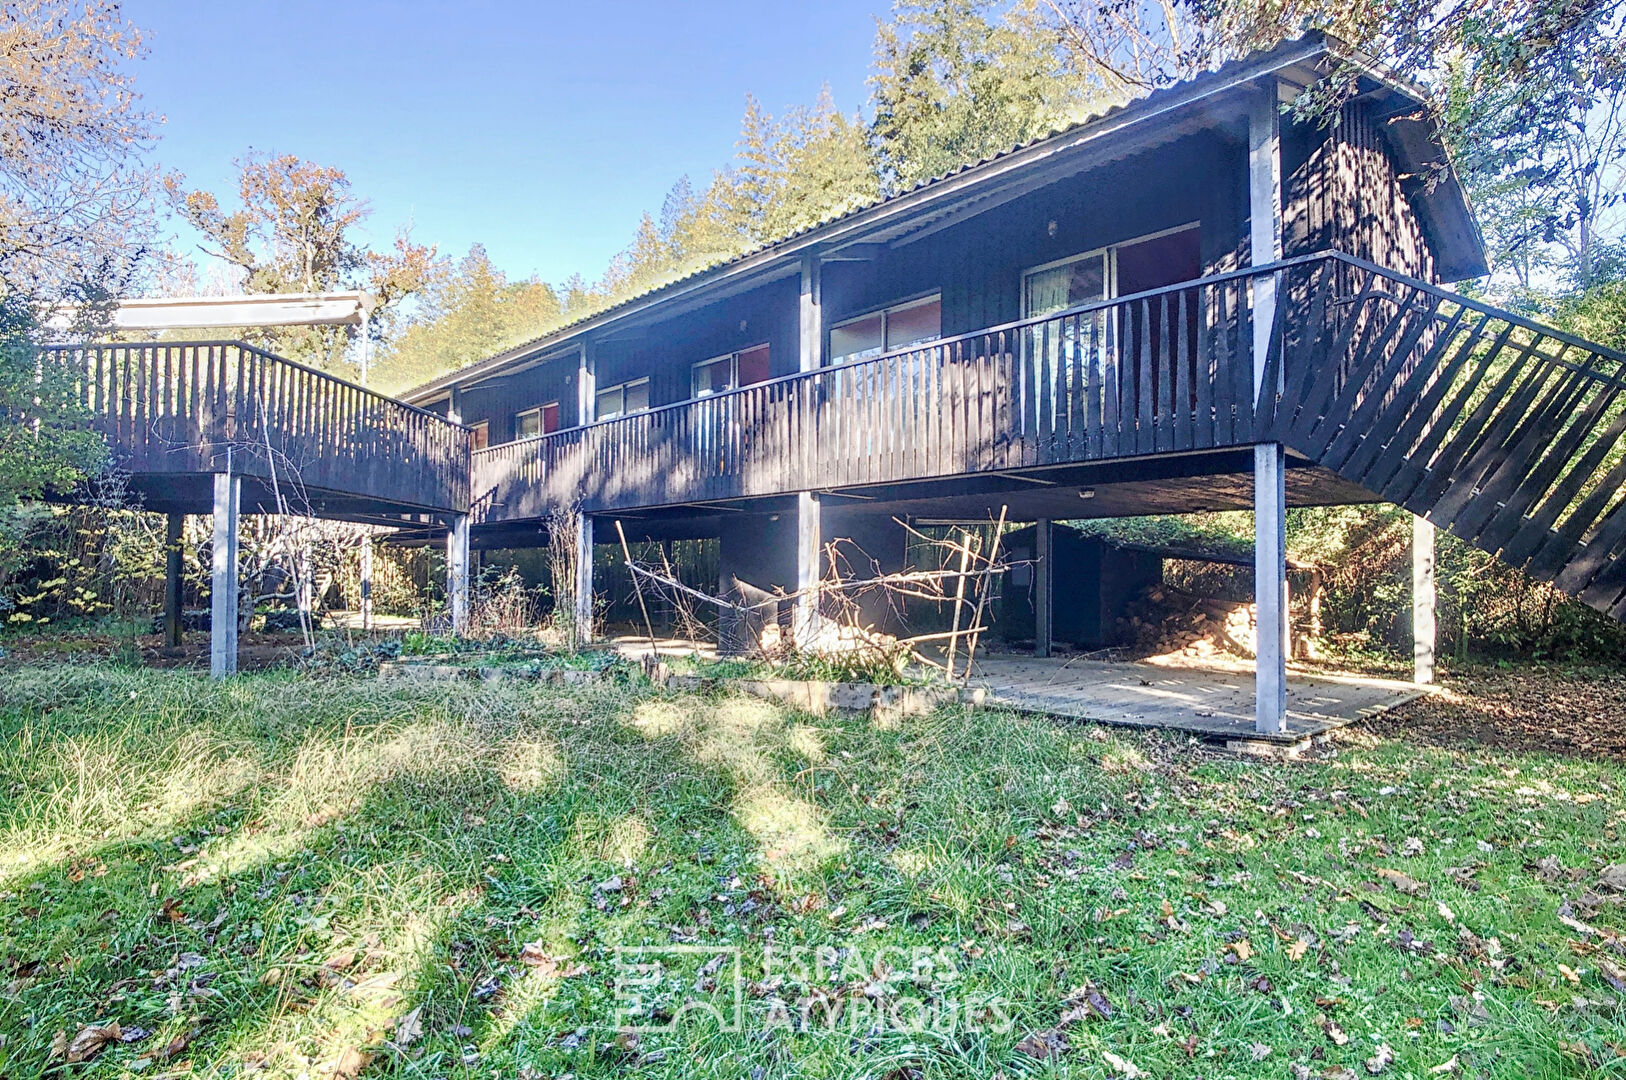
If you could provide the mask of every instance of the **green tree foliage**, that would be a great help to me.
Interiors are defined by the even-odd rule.
[[[553,287],[536,280],[512,282],[492,264],[484,248],[476,244],[455,266],[438,259],[420,296],[414,318],[379,354],[373,369],[375,384],[387,392],[396,392],[432,379],[438,374],[482,360],[531,337],[560,321],[563,308]]]
[[[341,169],[306,161],[291,155],[264,156],[251,153],[236,161],[239,176],[237,209],[228,211],[213,192],[186,189],[184,175],[166,176],[163,186],[173,211],[203,237],[202,250],[239,271],[241,288],[250,293],[303,293],[366,289],[378,302],[374,331],[382,336],[401,301],[424,288],[434,260],[434,248],[413,244],[407,231],[398,232],[391,252],[375,252],[362,247],[353,232],[371,213],[367,203],[353,194],[349,179]],[[288,357],[353,375],[345,327],[248,328],[244,338]]]
[[[1543,286],[1586,290],[1609,280],[1618,267],[1611,255],[1626,226],[1622,200],[1626,193],[1626,25],[1620,5],[1597,5],[1570,21],[1562,43],[1543,52],[1540,63],[1522,63],[1521,43],[1498,26],[1486,27],[1446,67],[1443,92],[1458,165],[1470,187],[1495,268],[1514,288],[1527,292]]]
[[[898,190],[1053,131],[1108,101],[1066,64],[1068,55],[1057,33],[1039,18],[1037,6],[1028,2],[1002,9],[980,0],[899,0],[893,21],[878,25],[871,80],[874,114],[871,131],[881,173],[889,190]]]
[[[826,84],[812,107],[793,107],[778,121],[762,110],[754,98],[748,100],[733,174],[721,178],[725,221],[755,245],[787,236],[874,200],[879,196],[879,181],[861,121],[840,113]]]
[[[124,21],[116,4],[9,0],[0,5],[0,233],[0,513],[22,499],[69,487],[98,469],[106,449],[85,427],[69,374],[40,359],[37,346],[56,334],[78,337],[97,336],[106,325],[101,301],[123,289],[133,277],[154,226],[148,197],[150,175],[141,161],[152,135],[152,119],[140,110],[124,65],[142,55],[141,35]]]

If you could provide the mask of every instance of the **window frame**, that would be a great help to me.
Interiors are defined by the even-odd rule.
[[[475,449],[484,449],[490,446],[489,432],[490,428],[488,419],[472,422],[469,426],[471,433],[471,446]],[[482,436],[484,440],[483,445],[480,445]]]
[[[1104,300],[1110,300],[1118,298],[1118,250],[1190,230],[1199,230],[1202,222],[1198,219],[1086,250],[1022,270],[1019,276],[1021,308],[1021,319],[1039,318],[1029,310],[1028,281],[1033,275],[1073,264],[1088,258],[1105,256]]]
[[[627,389],[640,384],[649,387],[652,379],[648,376],[644,376],[603,387],[595,388],[593,399],[594,411],[594,422],[616,419],[649,411],[654,407],[649,398],[649,393],[646,388],[646,403],[642,408],[631,410],[625,409]],[[611,392],[619,392],[621,407],[611,416],[602,415],[599,405],[600,398]]]
[[[524,439],[540,437],[542,433],[541,405],[515,413],[513,423],[514,441],[520,441]],[[525,435],[521,434],[522,427],[527,418],[532,416],[536,417],[536,435]]]
[[[557,432],[560,428],[560,401],[552,400],[518,412],[514,416],[514,441],[519,441],[523,439],[538,438]],[[523,435],[519,434],[521,425],[529,417],[536,417],[536,433],[531,435]],[[554,412],[555,427],[550,431],[547,426],[546,419],[550,409]]]
[[[848,359],[838,361],[833,354],[832,340],[835,332],[841,328],[879,316],[881,320],[880,335],[880,352],[873,354],[878,356],[927,344],[942,338],[942,289],[937,289],[907,299],[859,313],[831,324],[825,334],[825,366],[841,366],[875,358],[871,356],[852,356]],[[890,350],[886,344],[888,318],[895,313],[927,305],[935,302],[939,310],[938,332],[935,336]]]
[[[739,381],[739,362],[742,355],[762,349],[769,349],[771,358],[771,341],[763,341],[727,353],[719,354],[691,364],[691,400],[720,395],[742,388]],[[719,391],[698,389],[697,379],[700,370],[725,361],[729,364],[728,383],[726,388]]]

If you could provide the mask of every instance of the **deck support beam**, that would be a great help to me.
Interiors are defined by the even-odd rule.
[[[1256,732],[1263,734],[1280,734],[1286,732],[1286,660],[1289,648],[1288,597],[1285,532],[1285,452],[1281,444],[1256,444],[1255,449],[1255,586],[1257,617],[1256,652]]]
[[[1290,643],[1285,527],[1285,449],[1280,443],[1263,443],[1254,445],[1255,518],[1256,676],[1256,733],[1279,734],[1286,732],[1286,664]],[[1272,78],[1254,96],[1249,109],[1248,164],[1250,266],[1261,266],[1281,259],[1283,248],[1281,201],[1282,182],[1280,87]],[[1269,348],[1276,318],[1278,283],[1275,274],[1252,278],[1252,369],[1255,405],[1279,393],[1279,386],[1265,386]]]
[[[584,339],[579,347],[577,378],[577,426],[584,426],[594,421],[596,410],[596,362],[588,342]]]
[[[446,568],[447,576],[446,594],[452,632],[457,635],[465,634],[467,627],[468,611],[469,557],[469,518],[467,514],[451,515],[448,521]]]
[[[365,631],[370,631],[373,627],[373,608],[372,591],[374,571],[374,538],[369,532],[363,536],[360,554],[360,594],[359,601],[361,628]]]
[[[1035,528],[1035,636],[1034,657],[1045,658],[1052,656],[1053,642],[1054,571],[1053,562],[1053,522],[1049,519],[1038,519]]]
[[[796,571],[795,590],[797,594],[792,614],[792,635],[797,649],[811,649],[816,642],[820,630],[821,616],[818,592],[813,591],[820,582],[822,547],[821,505],[817,496],[810,492],[799,492],[797,498],[796,543]]]
[[[1436,531],[1434,525],[1422,517],[1414,517],[1412,536],[1412,606],[1414,681],[1421,685],[1434,684],[1436,676],[1437,608],[1437,590],[1435,552]]]
[[[1273,79],[1267,89],[1255,94],[1249,106],[1249,177],[1250,265],[1259,266],[1278,261],[1283,257],[1283,232],[1281,206],[1282,176],[1279,92]],[[1276,314],[1278,284],[1277,275],[1259,275],[1252,279],[1253,303],[1252,315],[1254,388],[1257,397],[1261,391],[1267,353]]]
[[[165,618],[164,645],[169,648],[178,648],[182,645],[183,623],[182,586],[183,556],[183,530],[185,514],[169,513],[166,518],[165,563]]]
[[[592,641],[594,618],[593,579],[594,525],[593,519],[585,513],[578,512],[576,532],[573,542],[576,546],[575,569],[576,573],[574,622],[577,645],[585,645]]]
[[[241,496],[241,479],[229,472],[213,476],[213,530],[211,560],[211,635],[210,666],[211,676],[218,679],[234,675],[238,668],[239,581],[238,574],[239,518]]]
[[[800,274],[799,307],[799,370],[803,372],[815,371],[823,365],[824,345],[822,327],[822,267],[818,255],[808,254],[803,257]]]

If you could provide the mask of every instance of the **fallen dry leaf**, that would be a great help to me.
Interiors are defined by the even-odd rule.
[[[1322,1026],[1326,1037],[1336,1045],[1341,1046],[1346,1045],[1349,1041],[1349,1037],[1339,1025],[1331,1020],[1326,1020]]]
[[[1390,882],[1400,893],[1407,895],[1416,895],[1425,888],[1423,883],[1400,871],[1388,868],[1378,867],[1375,871],[1380,877]]]
[[[1380,1044],[1373,1056],[1367,1059],[1364,1064],[1368,1073],[1375,1075],[1383,1072],[1393,1061],[1394,1056],[1392,1050],[1385,1044]]]
[[[334,1065],[330,1076],[335,1080],[353,1080],[374,1060],[374,1055],[353,1047],[347,1047],[340,1055]]]
[[[1287,954],[1290,961],[1297,962],[1306,954],[1309,948],[1309,942],[1301,937],[1288,946]]]
[[[1040,1060],[1046,1060],[1060,1055],[1069,1049],[1069,1045],[1063,1033],[1056,1029],[1028,1034],[1015,1045],[1015,1051]]]
[[[418,1006],[401,1017],[397,1022],[393,1041],[397,1047],[404,1048],[408,1047],[422,1035],[422,1029],[421,1016],[422,1006]]]
[[[1132,1062],[1109,1051],[1103,1051],[1102,1056],[1107,1065],[1127,1080],[1136,1080],[1146,1074]]]
[[[1444,1062],[1432,1067],[1428,1070],[1430,1075],[1441,1075],[1456,1072],[1459,1068],[1458,1057],[1454,1054]]]
[[[68,1063],[77,1063],[90,1060],[102,1052],[109,1044],[119,1041],[122,1035],[120,1026],[116,1019],[101,1025],[92,1025],[84,1027],[63,1049],[62,1056]]]
[[[1250,940],[1246,938],[1242,938],[1235,942],[1230,944],[1228,948],[1236,957],[1239,962],[1246,962],[1251,956],[1253,951]]]
[[[1600,874],[1600,882],[1605,886],[1617,892],[1626,892],[1626,864],[1612,864],[1604,868]]]

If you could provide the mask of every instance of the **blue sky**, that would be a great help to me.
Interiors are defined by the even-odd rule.
[[[231,159],[249,149],[294,155],[343,168],[374,210],[365,240],[387,246],[397,225],[412,222],[415,239],[456,255],[479,241],[508,274],[559,281],[577,270],[592,279],[629,240],[643,210],[657,211],[666,189],[685,172],[699,185],[731,155],[748,91],[772,111],[811,100],[827,80],[840,107],[849,112],[863,106],[875,15],[887,12],[888,0],[824,0],[812,4],[749,0],[591,2],[467,0],[439,3],[362,0],[126,0],[125,15],[146,32],[151,55],[134,70],[147,108],[167,118],[154,156],[160,165],[185,172],[191,186],[234,193]]]

